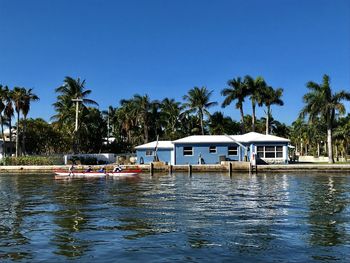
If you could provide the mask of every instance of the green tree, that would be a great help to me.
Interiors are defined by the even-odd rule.
[[[183,98],[185,101],[184,105],[188,110],[191,113],[197,113],[200,121],[201,134],[203,135],[205,134],[204,129],[204,117],[205,115],[210,116],[208,109],[213,106],[217,105],[217,102],[211,102],[210,99],[211,96],[213,91],[207,91],[209,90],[205,87],[194,87],[188,91],[188,94],[184,95]]]
[[[24,89],[23,92],[23,101],[21,110],[23,115],[23,128],[22,151],[25,156],[26,152],[25,143],[26,133],[26,124],[27,116],[30,110],[31,102],[34,101],[38,101],[39,99],[39,97],[35,94],[33,93],[33,89],[31,88],[29,89]]]
[[[246,85],[247,91],[248,94],[252,104],[252,131],[255,132],[256,120],[256,106],[259,100],[260,102],[261,100],[261,95],[266,88],[266,83],[263,77],[258,77],[254,80],[251,76],[247,75],[244,79],[244,84]]]
[[[244,117],[243,104],[245,99],[248,95],[249,94],[247,86],[241,79],[240,77],[235,78],[237,79],[232,79],[227,82],[228,88],[224,88],[221,92],[221,95],[225,97],[221,107],[225,107],[229,105],[234,101],[237,101],[235,106],[237,107],[235,108],[240,110],[241,120],[241,132],[243,133],[245,132],[244,123]]]
[[[179,130],[182,126],[181,119],[183,108],[183,107],[180,102],[177,102],[173,99],[166,98],[164,99],[163,99],[160,106],[161,112],[161,119],[165,134],[165,138],[172,140],[179,138]]]
[[[5,97],[5,90],[1,84],[0,87],[0,119],[1,131],[2,141],[3,139],[3,144],[5,144],[4,127],[4,123],[3,112],[6,106],[4,101]],[[4,150],[3,152],[5,152]]]
[[[74,79],[70,77],[65,77],[63,85],[55,89],[55,92],[58,93],[57,100],[53,105],[56,112],[56,114],[50,118],[55,121],[56,121],[60,128],[64,128],[72,136],[73,142],[73,151],[76,152],[78,147],[77,143],[79,140],[78,136],[78,132],[74,129],[76,109],[76,104],[71,100],[76,99],[82,99],[78,106],[78,112],[86,111],[88,105],[94,106],[98,106],[97,102],[93,100],[88,98],[92,91],[85,88],[85,80],[81,81],[80,78]],[[79,126],[81,126],[83,119],[81,115],[79,115]]]
[[[259,106],[265,105],[266,107],[266,131],[265,129],[266,134],[270,134],[270,126],[269,128],[270,121],[269,119],[272,115],[271,106],[274,105],[280,105],[280,106],[284,105],[284,103],[281,98],[283,94],[283,89],[281,88],[277,88],[276,90],[269,86],[266,86],[262,91],[261,95],[258,102]]]
[[[18,157],[19,153],[19,140],[20,134],[19,125],[20,117],[20,113],[23,107],[25,99],[26,92],[26,88],[16,87],[13,90],[12,95],[12,99],[14,103],[15,106],[15,110],[17,114],[16,134],[16,157]]]
[[[329,163],[334,163],[333,152],[333,148],[332,135],[335,121],[336,117],[336,113],[345,114],[345,106],[340,102],[343,100],[350,100],[350,93],[343,90],[336,93],[333,92],[330,86],[330,81],[328,75],[324,75],[322,83],[320,84],[310,81],[307,83],[307,87],[309,90],[309,92],[305,94],[303,98],[305,105],[301,111],[300,117],[304,118],[305,116],[309,116],[309,122],[311,123],[318,117],[322,117],[325,121],[327,125],[327,133],[328,155]]]
[[[4,113],[4,117],[8,123],[9,130],[9,134],[10,144],[12,141],[12,118],[14,115],[14,110],[13,106],[12,97],[13,92],[6,86],[5,87],[3,90],[3,98],[5,105]]]
[[[240,127],[239,123],[234,121],[229,117],[225,117],[223,113],[221,112],[215,112],[210,116],[209,123],[209,128],[210,134],[214,135],[231,134],[235,134],[239,133],[240,129]]]

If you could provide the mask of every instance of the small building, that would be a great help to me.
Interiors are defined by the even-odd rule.
[[[140,164],[147,164],[152,162],[156,160],[157,159],[162,162],[170,164],[174,164],[173,159],[174,161],[173,153],[174,155],[174,146],[172,142],[170,141],[155,141],[148,143],[135,147],[137,155],[137,163]]]
[[[157,153],[159,160],[173,165],[196,164],[219,164],[223,161],[247,161],[251,160],[252,156],[256,156],[258,162],[263,163],[288,163],[288,145],[290,140],[272,135],[267,135],[254,132],[250,132],[242,135],[196,135],[187,137],[173,141],[164,141],[158,142]],[[149,163],[155,160],[155,151],[157,142],[153,142],[142,145],[136,147],[138,163]]]

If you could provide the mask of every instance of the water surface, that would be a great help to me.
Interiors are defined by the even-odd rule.
[[[185,174],[153,176],[143,175],[138,179],[94,179],[54,180],[54,175],[0,175],[0,262],[67,262],[139,262],[327,262],[347,262],[350,255],[350,174],[291,174],[235,175],[231,178],[225,174],[193,174],[192,178]]]

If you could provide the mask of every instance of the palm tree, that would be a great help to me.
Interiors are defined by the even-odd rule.
[[[211,135],[233,134],[235,134],[240,131],[240,125],[239,123],[232,120],[231,117],[225,117],[223,113],[221,112],[215,112],[210,116],[209,125],[209,130]]]
[[[12,99],[14,103],[15,107],[15,110],[17,114],[16,134],[16,157],[18,157],[19,153],[19,136],[20,134],[19,129],[19,125],[20,113],[23,107],[25,98],[26,92],[25,88],[17,87],[16,86],[13,90],[12,95]]]
[[[139,123],[143,128],[144,143],[147,143],[149,140],[149,132],[151,124],[150,120],[150,116],[151,106],[152,103],[149,96],[147,95],[142,96],[138,94],[135,94],[132,100],[133,106],[136,113],[136,117]]]
[[[98,106],[98,103],[91,99],[86,98],[91,94],[92,91],[85,88],[85,80],[81,81],[80,78],[76,79],[76,80],[68,76],[64,80],[64,84],[59,87],[55,89],[55,92],[59,94],[57,97],[57,101],[53,105],[57,113],[50,119],[57,121],[61,124],[65,123],[68,124],[72,124],[74,121],[74,115],[75,109],[75,105],[72,99],[82,99],[82,104],[78,107],[86,108],[86,105],[93,105]]]
[[[270,128],[269,129],[269,124],[270,122],[269,117],[272,116],[271,107],[273,105],[280,105],[280,106],[284,105],[284,103],[281,98],[283,93],[283,89],[281,88],[277,88],[276,90],[269,86],[266,86],[262,91],[261,96],[258,102],[259,106],[265,105],[267,107],[266,114],[266,134],[269,134]]]
[[[203,136],[204,134],[204,115],[210,116],[210,114],[208,110],[207,109],[213,106],[217,105],[217,102],[210,102],[210,98],[213,92],[214,91],[210,91],[205,87],[194,87],[188,91],[188,94],[183,96],[183,98],[185,101],[184,106],[189,109],[188,110],[190,113],[195,112],[197,113],[200,120],[201,132]]]
[[[5,118],[8,123],[9,130],[9,134],[10,144],[12,141],[12,118],[14,115],[14,110],[12,100],[12,95],[13,93],[6,85],[3,91],[3,99],[5,104],[4,115]]]
[[[26,132],[26,124],[27,116],[30,110],[30,106],[32,101],[38,101],[39,99],[39,97],[31,91],[33,91],[33,89],[31,88],[27,90],[25,89],[23,90],[24,94],[22,95],[24,96],[21,110],[22,110],[23,118],[23,127],[22,146],[22,152],[25,156],[26,152],[25,148]]]
[[[345,114],[345,106],[340,102],[343,100],[350,100],[350,93],[343,90],[333,94],[330,84],[329,76],[324,74],[322,83],[320,84],[310,81],[307,83],[307,87],[309,90],[309,92],[305,94],[303,98],[305,105],[303,109],[301,110],[300,117],[304,118],[307,114],[309,117],[309,122],[313,122],[318,116],[322,117],[325,121],[327,125],[327,133],[328,155],[329,163],[334,163],[333,152],[333,148],[332,135],[335,121],[336,117],[336,113]]]
[[[5,94],[5,90],[4,90],[2,85],[0,85],[0,117],[1,133],[3,141],[3,149],[4,147],[5,142],[4,129],[4,123],[3,112],[6,106],[4,102]],[[4,149],[3,152],[4,153],[5,153]]]
[[[173,99],[166,98],[164,99],[163,99],[160,106],[161,110],[161,118],[165,133],[165,136],[169,139],[176,139],[178,136],[177,130],[181,127],[180,117],[181,119],[181,113],[183,109],[183,107],[180,102],[177,102]]]
[[[243,134],[245,130],[244,127],[244,118],[243,103],[245,99],[248,95],[248,91],[247,87],[240,77],[236,77],[238,78],[230,80],[226,83],[231,87],[225,88],[221,91],[221,95],[226,97],[225,98],[222,104],[222,107],[225,107],[229,105],[234,101],[237,100],[235,107],[240,110],[241,120],[241,131]]]
[[[255,132],[256,120],[256,105],[259,100],[261,100],[261,94],[266,87],[266,83],[263,77],[258,77],[254,80],[251,76],[247,75],[244,79],[244,82],[246,86],[252,105],[252,131]]]
[[[57,114],[51,117],[52,120],[57,121],[61,128],[64,126],[68,127],[68,131],[70,131],[73,135],[73,151],[76,152],[77,151],[78,133],[76,129],[73,129],[74,125],[74,122],[79,121],[74,118],[76,112],[84,111],[88,111],[87,105],[93,105],[98,106],[98,103],[91,99],[86,98],[91,94],[91,90],[87,90],[85,87],[85,80],[75,79],[68,76],[64,78],[64,84],[54,90],[58,93],[57,100],[53,105]],[[73,99],[81,99],[82,101],[75,106]],[[80,119],[82,118],[80,115]]]

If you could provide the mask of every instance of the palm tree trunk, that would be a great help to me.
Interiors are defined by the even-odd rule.
[[[3,143],[3,155],[5,158],[6,154],[5,139],[4,130],[3,117],[4,116],[0,115],[1,128],[1,132]]]
[[[256,109],[256,105],[255,101],[252,101],[252,131],[255,132],[255,128],[256,116],[256,112],[255,114]]]
[[[327,131],[327,140],[328,148],[327,146],[328,150],[328,162],[330,163],[334,163],[333,153],[332,142],[332,129],[329,124]]]
[[[242,106],[238,109],[240,109],[241,121],[241,129],[243,135],[245,132],[244,121],[244,117],[243,106]]]
[[[22,154],[25,155],[26,155],[25,145],[26,135],[26,115],[22,116],[24,117],[23,120],[23,127],[22,142]]]
[[[19,153],[19,110],[17,113],[17,124],[16,129],[17,127],[16,131],[17,129],[16,134],[16,155],[14,156],[18,157]]]
[[[200,116],[200,122],[202,135],[204,135],[203,119],[203,114],[200,110],[199,114]]]
[[[270,134],[269,133],[269,120],[270,106],[267,106],[266,121],[266,135]]]

